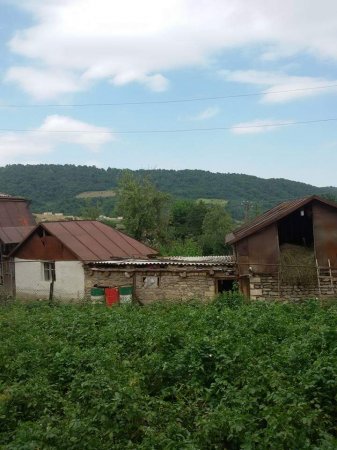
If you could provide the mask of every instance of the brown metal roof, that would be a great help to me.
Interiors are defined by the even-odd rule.
[[[21,242],[24,238],[29,235],[34,228],[35,230],[35,226],[21,226],[17,227],[0,227],[0,241],[1,241],[5,244],[17,244]]]
[[[246,237],[259,231],[293,212],[298,209],[313,201],[317,201],[332,207],[337,208],[337,204],[315,195],[307,197],[284,202],[269,210],[257,217],[252,221],[242,226],[226,236],[226,243],[232,244]]]
[[[38,228],[42,228],[58,239],[73,253],[82,261],[94,261],[109,260],[119,258],[143,258],[158,254],[155,250],[130,237],[119,231],[97,221],[82,220],[76,221],[43,222],[39,224],[31,234],[32,235]],[[15,250],[13,253],[24,244],[24,240]],[[30,239],[28,236],[25,240]]]
[[[15,227],[35,225],[36,223],[32,214],[29,208],[29,203],[26,199],[11,197],[0,197],[0,227]]]

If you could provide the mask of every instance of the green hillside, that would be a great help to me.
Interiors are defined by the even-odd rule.
[[[115,199],[111,197],[106,197],[89,199],[75,198],[79,194],[90,191],[102,191],[115,189],[122,170],[113,168],[101,169],[95,167],[68,165],[42,165],[10,165],[0,168],[0,191],[15,195],[23,196],[32,200],[32,208],[34,212],[55,211],[76,215],[80,213],[86,202],[90,201],[98,205],[104,214],[112,215]],[[191,199],[220,199],[228,201],[228,206],[233,215],[238,218],[243,214],[242,201],[257,202],[262,209],[266,209],[284,200],[315,194],[337,194],[337,188],[333,187],[320,188],[306,184],[284,179],[264,179],[243,174],[215,173],[199,170],[182,170],[178,171],[161,169],[159,170],[138,170],[133,172],[138,176],[148,176],[160,190],[167,192],[176,197]]]

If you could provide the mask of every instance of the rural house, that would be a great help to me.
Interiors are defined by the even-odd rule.
[[[241,290],[252,299],[264,298],[269,299],[276,298],[295,299],[321,296],[336,295],[337,291],[337,204],[317,196],[311,196],[304,198],[282,203],[254,219],[254,220],[226,236],[226,243],[233,245],[238,271]]]
[[[141,259],[155,256],[157,252],[132,238],[98,221],[75,221],[48,222],[37,225],[14,250],[11,255],[14,259],[16,296],[27,298],[48,298],[52,296],[61,299],[83,299],[86,291],[86,264],[100,261],[119,260],[124,258]]]
[[[29,208],[29,201],[19,197],[15,197],[5,194],[0,194],[0,295],[6,297],[12,295],[15,287],[14,272],[12,261],[9,257],[10,253],[35,226],[35,220]]]

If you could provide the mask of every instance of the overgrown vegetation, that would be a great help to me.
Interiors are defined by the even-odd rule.
[[[103,307],[77,306],[17,305],[1,308],[0,339],[0,447],[7,450],[40,449],[70,450],[101,449],[257,449],[335,449],[337,445],[336,417],[337,407],[337,306],[322,308],[313,300],[301,305],[279,304],[244,304],[236,293],[208,305],[198,303],[169,305],[160,304],[149,307],[122,307],[110,310]]]
[[[167,194],[160,192],[150,180],[146,178],[139,180],[130,171],[126,171],[120,181],[117,192],[117,213],[123,217],[123,224],[127,233],[137,239],[148,243],[154,247],[160,249],[161,254],[170,256],[177,255],[186,255],[191,256],[196,255],[225,254],[231,250],[225,244],[225,235],[233,229],[233,221],[226,209],[225,205],[216,203],[206,203],[202,201],[182,200],[174,200]]]

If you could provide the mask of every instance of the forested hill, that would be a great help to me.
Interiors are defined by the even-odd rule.
[[[333,187],[320,188],[306,184],[284,179],[265,179],[242,174],[214,173],[198,170],[176,170],[138,170],[133,172],[138,176],[148,176],[160,190],[167,192],[176,197],[191,199],[207,198],[212,199],[228,199],[230,209],[238,218],[242,213],[242,201],[248,201],[256,203],[265,209],[285,200],[315,194],[337,194],[337,188]],[[34,212],[50,211],[71,214],[78,214],[83,204],[83,200],[74,198],[78,194],[85,191],[98,191],[116,188],[122,170],[110,168],[106,170],[94,167],[69,165],[10,165],[0,168],[0,192],[4,192],[14,195],[23,196],[32,200],[32,208]],[[112,214],[114,198],[95,200],[101,202],[104,214]]]

